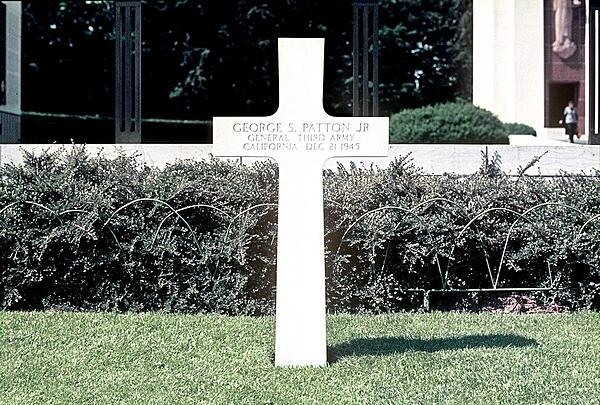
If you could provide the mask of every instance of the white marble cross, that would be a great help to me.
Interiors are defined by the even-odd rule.
[[[276,331],[275,366],[323,366],[327,364],[323,200],[322,166],[330,157],[355,156],[388,156],[389,118],[340,118],[329,116],[322,108],[323,87],[324,39],[282,38],[279,42],[279,110],[271,117],[215,117],[213,127],[213,155],[218,156],[235,156],[270,157],[276,159],[279,166],[279,189],[276,306]]]

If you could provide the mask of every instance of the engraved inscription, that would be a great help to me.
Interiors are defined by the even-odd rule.
[[[362,143],[368,140],[363,137],[369,132],[369,122],[303,122],[235,122],[231,124],[231,133],[238,135],[244,151],[330,151],[334,152],[345,151],[360,152]]]

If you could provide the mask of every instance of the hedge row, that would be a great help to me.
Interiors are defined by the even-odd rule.
[[[22,131],[20,143],[27,144],[50,144],[54,143],[63,144],[75,143],[82,144],[101,144],[113,141],[114,138],[106,135],[114,133],[114,119],[102,118],[70,117],[58,117],[52,114],[35,113],[23,113],[21,124]],[[210,122],[198,123],[189,123],[184,121],[160,122],[153,120],[143,120],[142,125],[142,143],[210,143],[212,138],[212,131]],[[164,136],[168,132],[168,137]]]
[[[87,310],[212,312],[254,314],[268,312],[273,305],[275,212],[267,207],[253,210],[234,219],[234,215],[255,205],[275,202],[277,170],[271,163],[257,164],[250,168],[218,161],[178,162],[162,170],[152,169],[138,162],[134,156],[121,156],[115,159],[88,155],[82,148],[69,153],[63,151],[34,155],[26,153],[24,165],[0,167],[0,207],[7,207],[0,215],[1,304],[5,308],[20,309],[70,308]],[[183,209],[175,214],[173,209]]]
[[[0,166],[0,306],[5,309],[26,310],[59,309],[137,311],[211,312],[254,315],[274,313],[277,181],[277,166],[267,161],[248,166],[220,161],[179,161],[160,170],[140,164],[133,155],[112,159],[89,155],[83,148],[32,155],[24,151],[25,164]],[[406,156],[385,169],[342,166],[324,173],[325,191],[327,298],[330,312],[386,312],[418,307],[421,298],[406,289],[490,287],[497,277],[497,287],[554,286],[558,289],[543,298],[574,308],[598,308],[600,295],[600,219],[593,216],[600,212],[600,177],[579,175],[547,178],[503,175],[498,165],[499,158],[490,160],[471,176],[426,176]]]

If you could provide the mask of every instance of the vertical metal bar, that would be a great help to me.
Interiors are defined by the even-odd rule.
[[[135,89],[135,126],[134,130],[136,134],[136,142],[141,143],[141,67],[142,65],[141,60],[142,56],[141,27],[142,23],[141,14],[141,3],[136,5],[135,12]]]
[[[124,84],[125,92],[124,97],[125,101],[124,110],[125,131],[128,138],[131,130],[132,113],[131,115],[132,97],[132,51],[131,12],[131,7],[126,5],[124,18],[125,22],[125,35],[124,33],[125,41],[125,77]]]
[[[373,12],[373,55],[373,114],[371,114],[375,117],[379,115],[379,22],[378,7],[378,3],[374,5]]]
[[[594,12],[594,44],[593,48],[594,54],[594,59],[593,66],[594,68],[593,73],[594,95],[593,97],[594,103],[593,115],[594,119],[594,136],[600,132],[599,124],[598,119],[598,101],[600,94],[598,94],[598,87],[599,71],[598,67],[600,67],[600,52],[598,52],[598,36],[600,33],[600,28],[598,18],[600,15],[600,9],[595,7]],[[592,137],[587,137],[590,139]]]
[[[369,10],[366,5],[363,9],[363,47],[362,51],[363,57],[363,66],[362,84],[363,110],[361,115],[365,116],[369,116],[369,96],[368,92],[369,72]]]
[[[589,111],[590,113],[588,119],[589,126],[588,143],[591,143],[591,140],[596,131],[596,121],[595,117],[596,113],[596,100],[597,96],[596,91],[596,73],[597,69],[596,62],[597,58],[596,51],[596,9],[591,7],[589,17],[589,36],[588,40],[589,52],[589,70],[590,70],[588,87],[589,91],[589,100],[586,101],[589,103]]]
[[[353,27],[353,116],[357,117],[360,115],[359,98],[359,30],[359,12],[358,5],[354,4],[353,9],[354,16]]]
[[[122,21],[121,14],[122,8],[116,3],[115,40],[115,142],[119,144],[119,133],[121,132],[122,114],[122,50]]]

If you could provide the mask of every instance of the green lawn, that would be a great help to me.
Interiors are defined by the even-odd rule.
[[[587,313],[555,315],[473,315],[452,313],[404,314],[381,316],[333,316],[328,319],[329,346],[337,359],[329,368],[275,369],[271,364],[274,341],[274,319],[260,318],[150,314],[132,315],[65,313],[0,313],[0,404],[189,404],[206,403],[345,404],[600,404],[600,314]]]

